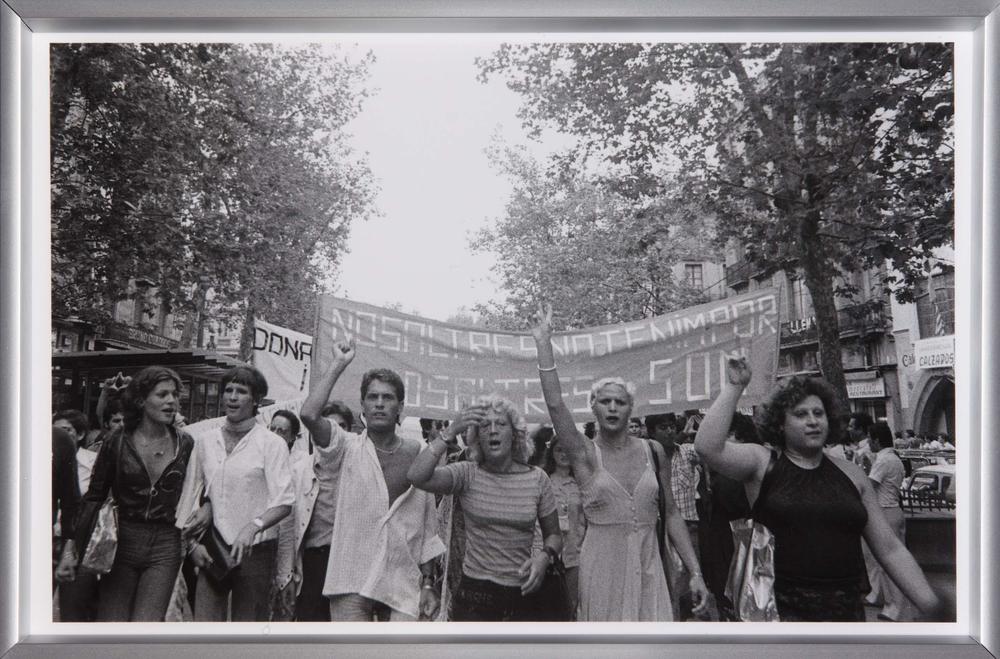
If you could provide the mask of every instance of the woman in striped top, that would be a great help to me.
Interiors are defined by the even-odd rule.
[[[453,494],[459,498],[465,521],[466,545],[462,578],[452,603],[450,619],[456,621],[532,621],[541,616],[531,596],[542,584],[548,566],[561,553],[562,541],[552,485],[543,470],[527,465],[530,452],[525,423],[511,402],[496,396],[489,396],[464,409],[439,438],[433,439],[410,467],[407,477],[414,486],[432,493]],[[472,428],[468,461],[438,467],[440,458],[459,435]],[[542,529],[544,551],[532,556],[532,542],[536,520]]]

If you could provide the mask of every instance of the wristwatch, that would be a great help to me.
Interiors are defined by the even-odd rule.
[[[264,522],[263,521],[260,517],[257,517],[252,520],[253,524],[257,527],[259,531],[263,530],[264,526]]]
[[[543,550],[549,557],[549,561],[550,565],[555,563],[558,558],[558,552],[553,548],[549,546],[543,546]]]

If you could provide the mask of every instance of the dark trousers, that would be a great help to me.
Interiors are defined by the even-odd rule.
[[[268,540],[253,546],[251,553],[219,583],[204,570],[199,572],[194,615],[196,621],[223,622],[227,620],[229,595],[232,594],[231,621],[268,621],[270,616],[270,600],[277,548],[277,540]]]
[[[532,598],[522,596],[519,587],[508,587],[486,580],[476,579],[463,575],[451,604],[449,619],[457,622],[533,621],[538,620],[536,607]]]
[[[76,577],[73,581],[58,584],[59,613],[61,622],[93,622],[97,619],[98,589],[98,577],[93,574],[84,573],[78,569]]]
[[[179,528],[169,524],[137,522],[121,520],[119,524],[118,544],[114,563],[110,572],[101,579],[98,612],[98,620],[110,622],[163,622],[170,601],[182,559],[182,548]]]
[[[330,551],[330,545],[320,547],[312,547],[303,549],[302,568],[302,587],[296,600],[295,621],[315,621],[330,622],[330,605],[328,600],[322,592],[324,586]]]

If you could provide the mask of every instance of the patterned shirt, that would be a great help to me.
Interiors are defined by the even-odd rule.
[[[672,452],[668,452],[671,465],[671,490],[682,518],[686,521],[699,521],[696,505],[697,489],[699,475],[697,470],[698,460],[693,444],[677,444]]]
[[[522,473],[496,474],[482,469],[474,462],[466,461],[445,466],[452,479],[451,492],[459,497],[465,520],[466,548],[462,571],[470,577],[513,587],[520,586],[523,580],[519,572],[521,566],[531,555],[533,538],[537,520],[556,511],[556,504],[550,479],[541,469],[534,468]]]

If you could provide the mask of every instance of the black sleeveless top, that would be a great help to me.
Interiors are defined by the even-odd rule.
[[[860,586],[864,592],[868,590],[866,571],[861,545],[861,536],[868,519],[859,491],[849,477],[825,455],[816,469],[805,469],[797,466],[782,453],[762,483],[760,493],[754,507],[754,518],[769,528],[775,536],[775,567],[776,585],[829,587]]]

